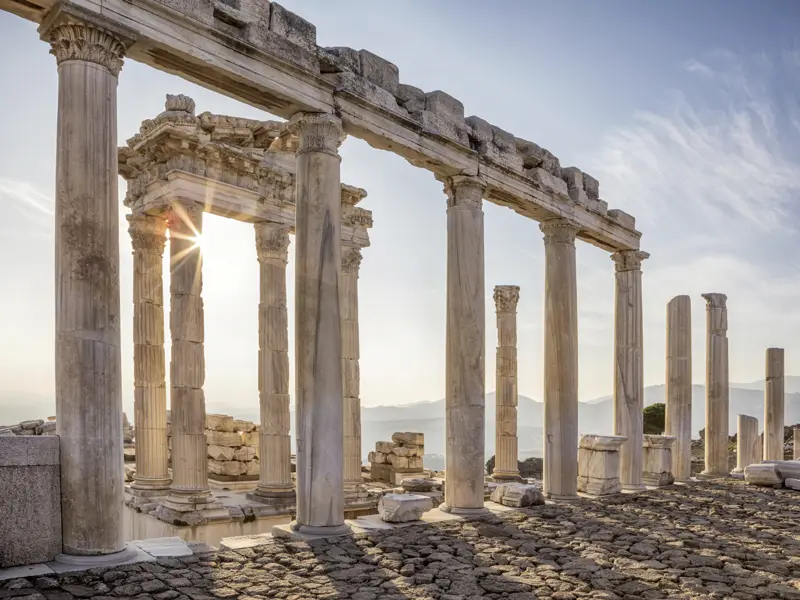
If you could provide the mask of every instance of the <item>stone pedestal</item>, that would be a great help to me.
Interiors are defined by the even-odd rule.
[[[541,222],[540,228],[544,234],[545,252],[545,265],[544,416],[544,476],[543,489],[545,496],[555,499],[572,499],[577,497],[578,455],[578,349],[575,238],[579,230],[576,225],[564,218]]]
[[[673,461],[672,456],[672,448],[677,439],[673,436],[659,435],[643,435],[643,480],[646,485],[659,487],[673,484],[675,479],[671,470]]]
[[[577,490],[581,492],[595,496],[613,495],[621,492],[622,488],[620,477],[620,448],[626,442],[626,438],[621,436],[603,436],[588,434],[581,436],[578,453],[578,467]]]
[[[623,489],[640,490],[644,488],[642,481],[642,445],[644,400],[643,367],[642,301],[641,262],[650,256],[644,252],[632,250],[617,252],[611,255],[616,270],[615,303],[614,418],[614,434],[629,439],[620,449],[620,477]]]
[[[128,215],[128,220],[133,249],[133,305],[134,376],[135,442],[136,470],[130,489],[134,497],[146,501],[167,494],[171,481],[168,471],[166,373],[164,344],[163,269],[163,252],[166,240],[166,220],[160,217],[143,215]]]
[[[764,409],[764,433],[763,460],[784,460],[784,405],[785,401],[784,390],[784,348],[768,348],[766,352],[766,363]]]
[[[691,477],[691,416],[692,400],[691,301],[688,295],[674,297],[667,305],[666,384],[665,396],[666,400],[666,415],[665,426],[666,434],[676,438],[672,454],[672,471],[677,481],[685,481]]]
[[[494,287],[494,297],[497,315],[498,343],[496,354],[496,439],[495,465],[491,477],[496,481],[518,481],[520,477],[518,465],[517,409],[518,401],[517,372],[517,337],[516,314],[519,297],[519,286],[506,285]]]
[[[731,474],[743,474],[745,468],[752,464],[759,463],[761,454],[760,439],[758,428],[758,421],[756,418],[740,414],[737,416],[737,462],[736,467],[732,470]]]
[[[125,548],[122,519],[124,490],[121,387],[119,257],[119,199],[117,189],[117,81],[125,48],[120,40],[100,28],[80,23],[68,23],[59,16],[41,34],[50,43],[58,65],[58,120],[56,136],[55,254],[55,386],[57,427],[60,443],[63,553],[74,555],[104,555],[122,552]]]
[[[726,477],[729,471],[728,458],[729,381],[726,295],[718,293],[702,294],[706,301],[707,329],[706,356],[706,417],[705,440],[705,468],[701,475],[705,477]]]
[[[341,202],[339,145],[344,139],[341,121],[331,114],[296,113],[289,122],[289,129],[298,136],[296,179],[295,296],[295,340],[297,451],[297,517],[291,528],[297,534],[334,535],[347,533],[349,529],[344,524],[343,459],[343,406],[340,298],[341,268]]]
[[[484,224],[481,198],[486,186],[476,178],[456,176],[448,179],[444,187],[448,198],[447,211],[447,290],[446,365],[446,473],[445,502],[439,507],[446,512],[468,515],[487,513],[484,504],[485,391],[484,366],[485,326],[484,274]]]
[[[367,503],[368,496],[361,472],[361,413],[360,396],[358,294],[358,284],[359,270],[362,257],[360,248],[351,246],[342,247],[342,271],[340,289],[342,344],[342,360],[344,409],[344,481],[345,503],[346,507],[354,507]]]
[[[295,493],[291,476],[290,414],[287,299],[286,294],[286,267],[288,260],[289,235],[286,227],[271,223],[264,222],[255,224],[256,247],[260,273],[259,322],[259,373],[258,382],[260,406],[259,447],[259,480],[256,490],[247,496],[252,500],[273,506],[278,510],[288,510],[295,506]]]

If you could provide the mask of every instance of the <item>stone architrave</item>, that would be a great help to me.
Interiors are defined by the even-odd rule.
[[[784,348],[767,348],[766,354],[765,394],[764,401],[764,433],[763,460],[784,460],[784,406],[785,402],[784,389]]]
[[[150,497],[167,495],[171,481],[168,470],[166,368],[164,345],[165,331],[163,297],[163,255],[166,239],[167,222],[161,216],[127,215],[133,250],[133,291],[134,390],[136,471],[130,489],[135,496]]]
[[[485,393],[484,349],[485,345],[484,250],[484,219],[481,202],[486,185],[477,177],[455,176],[447,179],[444,186],[447,197],[447,304],[446,353],[446,471],[445,500],[439,509],[456,514],[474,515],[488,512],[484,505]]]
[[[358,279],[362,256],[360,247],[346,246],[342,248],[342,272],[340,286],[342,331],[343,407],[344,419],[343,423],[344,441],[344,485],[346,506],[353,506],[367,501],[367,492],[361,472],[361,415],[360,394],[358,296]]]
[[[260,405],[259,451],[259,480],[256,490],[247,496],[254,500],[276,506],[294,506],[295,494],[291,476],[290,414],[288,324],[286,280],[286,269],[288,260],[289,232],[287,227],[273,223],[261,222],[254,225],[257,255],[260,273],[259,320],[259,373],[258,382]]]
[[[496,354],[496,442],[495,465],[491,476],[498,481],[519,481],[517,422],[518,418],[517,349],[517,321],[516,314],[520,288],[514,285],[503,285],[494,287],[494,297],[497,317],[498,343]]]
[[[676,438],[672,453],[672,472],[676,480],[685,481],[691,477],[691,418],[692,396],[691,331],[691,299],[687,294],[672,298],[667,306],[666,392],[665,425],[666,434]]]
[[[728,454],[729,380],[726,295],[719,293],[707,293],[702,295],[706,301],[707,329],[706,358],[706,417],[705,440],[705,467],[701,475],[705,477],[725,477],[729,474]]]
[[[800,460],[800,428],[795,427],[793,430],[793,460]]]
[[[644,490],[642,479],[643,459],[643,421],[644,399],[643,366],[642,299],[642,280],[641,262],[649,257],[648,253],[635,250],[614,252],[611,257],[615,264],[615,289],[614,402],[614,434],[629,439],[620,449],[620,480],[625,490]]]
[[[545,418],[544,472],[543,491],[547,497],[555,499],[573,499],[577,497],[578,456],[578,353],[577,298],[575,239],[580,227],[567,219],[555,219],[542,222],[539,227],[544,234],[545,254],[545,272],[544,414]]]
[[[675,480],[672,470],[672,448],[676,440],[674,436],[648,434],[643,436],[643,480],[646,485],[659,487],[673,484]]]
[[[289,130],[298,136],[296,155],[295,324],[297,472],[297,516],[291,527],[292,531],[302,534],[336,535],[350,532],[344,523],[343,467],[343,404],[340,302],[341,260],[341,202],[339,146],[344,138],[341,120],[333,115],[300,112],[289,120]]]
[[[578,456],[578,468],[577,491],[595,496],[613,495],[622,492],[622,487],[620,480],[620,448],[626,442],[626,438],[622,436],[605,436],[586,434],[580,437]]]
[[[760,438],[758,430],[758,420],[753,417],[740,414],[737,417],[737,462],[736,467],[732,470],[732,474],[743,474],[744,470],[747,466],[761,462],[760,459],[761,452],[759,446]]]
[[[55,384],[57,427],[60,445],[63,552],[69,555],[109,555],[124,551],[123,510],[124,492],[120,331],[119,248],[119,201],[117,189],[117,85],[125,48],[120,38],[98,27],[78,22],[65,22],[61,17],[41,33],[50,44],[58,66],[58,122],[57,127],[55,221]]]

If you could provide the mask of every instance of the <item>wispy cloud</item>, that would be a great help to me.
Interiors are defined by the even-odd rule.
[[[27,182],[4,178],[0,178],[0,204],[19,213],[34,225],[39,226],[43,229],[51,230],[53,226],[53,219],[55,212],[53,198],[43,193]]]

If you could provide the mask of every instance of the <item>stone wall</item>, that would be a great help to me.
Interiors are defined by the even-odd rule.
[[[369,453],[368,459],[371,464],[370,473],[372,481],[381,481],[395,485],[399,484],[398,475],[400,479],[410,474],[419,474],[423,473],[424,434],[412,432],[397,432],[392,435],[392,441],[382,441],[376,442],[375,451]]]
[[[0,425],[0,436],[40,436],[45,435],[52,436],[56,435],[56,417],[52,416],[46,420],[38,419],[23,421],[15,425]]]
[[[7,435],[0,436],[0,506],[3,512],[0,521],[0,568],[51,561],[62,549],[59,451],[59,438],[51,435]],[[36,431],[29,428],[22,431]]]

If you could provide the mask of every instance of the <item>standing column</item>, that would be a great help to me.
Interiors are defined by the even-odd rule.
[[[737,417],[737,464],[731,473],[743,473],[745,468],[750,465],[760,462],[759,456],[760,452],[759,445],[758,421],[756,418],[740,414]]]
[[[614,434],[628,439],[620,448],[620,479],[623,489],[630,490],[646,489],[643,480],[643,413],[644,407],[642,309],[641,262],[650,255],[636,250],[626,250],[611,254],[616,268],[615,306],[614,411]]]
[[[166,238],[166,221],[162,217],[142,215],[127,215],[132,243],[134,275],[133,280],[134,311],[133,318],[134,364],[134,390],[136,470],[131,488],[134,495],[146,498],[166,495],[170,484],[168,471],[166,375],[164,341],[163,272],[163,254]]]
[[[259,338],[258,384],[260,404],[259,456],[260,464],[259,482],[255,491],[247,496],[259,502],[286,507],[295,505],[295,495],[291,475],[290,414],[287,301],[286,292],[286,268],[288,260],[289,235],[286,227],[272,223],[263,222],[255,224],[256,247],[260,271],[260,297],[258,310]]]
[[[543,484],[544,492],[548,497],[556,499],[572,499],[577,497],[578,411],[578,343],[575,239],[580,227],[565,219],[555,219],[542,222],[539,227],[544,234],[545,250],[545,306],[544,411],[545,415],[544,480]]]
[[[520,479],[518,463],[517,411],[518,399],[517,366],[517,320],[516,315],[520,287],[512,285],[494,287],[494,297],[497,315],[498,343],[496,354],[496,440],[495,464],[492,475],[495,480],[505,480],[516,481]]]
[[[784,348],[769,348],[766,352],[766,364],[764,414],[764,435],[763,460],[784,460]]]
[[[688,295],[674,297],[667,305],[666,389],[666,414],[665,427],[667,435],[675,437],[676,441],[672,453],[672,471],[676,481],[688,480],[691,476],[691,415],[692,393],[691,358],[691,301]]]
[[[169,218],[170,238],[170,328],[172,340],[171,351],[171,394],[172,460],[173,480],[169,497],[158,510],[159,519],[170,521],[176,517],[193,525],[197,516],[188,514],[210,508],[213,501],[208,484],[207,467],[207,446],[205,434],[206,411],[203,387],[205,376],[204,345],[204,310],[202,296],[202,254],[198,239],[202,232],[203,207],[196,203],[175,201]]]
[[[701,296],[706,299],[707,331],[706,358],[706,417],[705,440],[705,468],[701,475],[709,477],[725,477],[728,473],[728,430],[729,396],[728,354],[726,294],[708,293]]]
[[[368,499],[361,472],[361,413],[360,396],[358,294],[358,284],[359,270],[362,258],[361,249],[357,247],[344,247],[342,251],[342,269],[340,293],[341,302],[343,379],[344,476],[345,504],[350,506],[362,503]]]
[[[58,63],[58,104],[55,229],[55,330],[55,375],[57,430],[60,441],[63,552],[70,555],[107,555],[125,550],[123,527],[123,463],[120,331],[119,248],[119,199],[117,189],[117,83],[125,48],[121,41],[102,29],[82,23],[60,23],[43,32]]]
[[[296,180],[296,274],[295,295],[296,345],[297,517],[291,528],[302,533],[335,535],[349,531],[344,524],[343,491],[343,416],[342,355],[339,288],[341,275],[341,203],[339,146],[344,137],[341,121],[331,114],[297,113],[289,121],[289,129],[298,136]]]
[[[800,460],[800,428],[796,427],[793,430],[793,460]]]
[[[476,177],[454,176],[445,181],[445,191],[448,199],[447,212],[446,386],[446,472],[445,501],[439,508],[455,514],[473,515],[488,512],[484,506],[485,392],[485,372],[484,357],[485,335],[484,258],[484,222],[481,199],[486,185]]]

